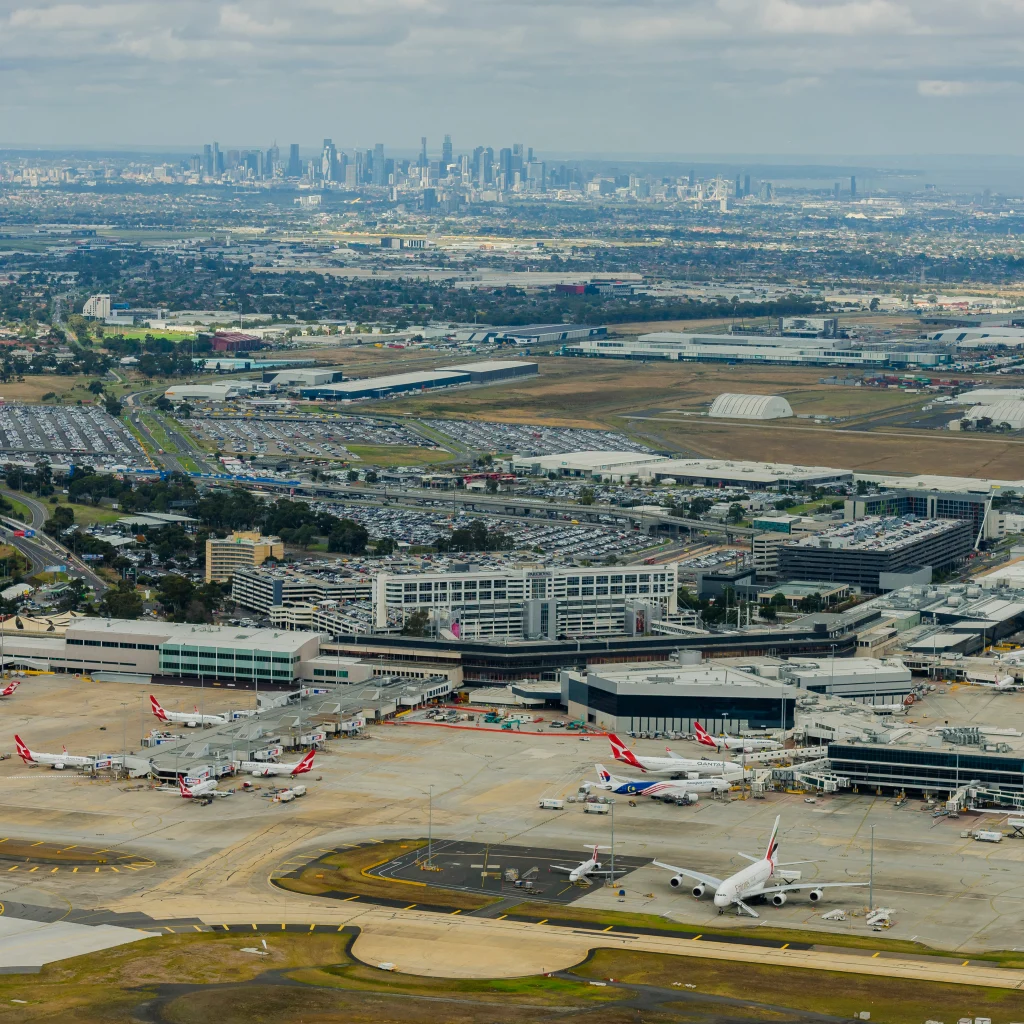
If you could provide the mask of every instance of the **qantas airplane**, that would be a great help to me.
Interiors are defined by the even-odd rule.
[[[552,868],[559,871],[568,872],[569,881],[574,884],[581,881],[589,885],[589,876],[611,876],[612,872],[607,869],[603,869],[598,856],[600,850],[608,848],[603,846],[593,845],[591,857],[574,867],[551,864]],[[626,874],[627,870],[615,870],[615,875]],[[590,846],[584,847],[591,850]]]
[[[12,696],[21,684],[21,680],[14,680],[0,691],[0,697],[7,697]]]
[[[613,732],[609,737],[613,758],[645,773],[668,775],[677,778],[693,773],[712,776],[742,775],[743,769],[740,763],[700,759],[689,759],[674,755],[667,757],[653,757],[635,754]]]
[[[775,739],[754,739],[724,735],[716,737],[708,733],[698,722],[693,722],[693,729],[699,744],[721,750],[729,751],[736,750],[746,753],[769,749],[777,749],[780,745]]]
[[[224,797],[228,794],[217,790],[218,781],[212,778],[197,783],[190,787],[186,785],[183,775],[178,778],[181,798],[190,799],[218,796]]]
[[[176,712],[168,712],[160,704],[154,695],[150,695],[151,709],[156,717],[164,724],[183,724],[189,727],[196,727],[208,725],[222,725],[228,722],[227,716],[221,715],[202,715],[195,709],[194,713]]]
[[[49,766],[57,770],[62,770],[67,767],[93,767],[95,763],[95,758],[83,756],[69,755],[65,747],[61,755],[31,751],[19,736],[15,735],[15,740],[17,753],[26,764],[35,764]]]
[[[234,761],[233,765],[236,771],[249,773],[254,776],[268,777],[285,775],[294,776],[310,772],[313,766],[314,750],[310,750],[300,761],[291,764],[253,761]]]
[[[770,898],[773,905],[779,907],[786,904],[789,892],[809,889],[808,898],[815,903],[822,899],[824,888],[865,886],[868,882],[841,882],[837,883],[797,882],[800,872],[776,871],[799,863],[779,864],[777,860],[780,817],[776,818],[765,854],[760,858],[744,853],[738,854],[753,863],[723,880],[698,871],[676,867],[655,859],[654,865],[675,873],[668,884],[675,889],[681,887],[687,877],[697,883],[692,888],[693,897],[700,898],[709,886],[714,888],[714,903],[722,914],[730,906],[737,906],[737,913],[744,912],[755,918],[760,917],[746,902],[756,898]],[[772,884],[777,876],[782,884]]]
[[[642,780],[624,779],[612,776],[602,764],[595,765],[599,779],[598,788],[624,795],[641,795],[653,798],[686,799],[695,803],[699,794],[727,792],[731,789],[730,783],[721,777],[696,779],[658,780]]]

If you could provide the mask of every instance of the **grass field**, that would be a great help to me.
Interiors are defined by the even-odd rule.
[[[61,398],[63,404],[73,404],[78,400],[95,402],[95,396],[88,391],[88,383],[97,378],[82,376],[64,376],[45,374],[41,375],[28,375],[20,382],[13,380],[0,385],[0,399],[6,402],[40,403],[43,395],[52,392]]]
[[[108,508],[76,503],[63,503],[69,508],[73,510],[76,524],[87,526],[114,523],[123,516],[124,512]]]
[[[384,467],[428,465],[434,463],[449,461],[452,456],[448,451],[433,451],[427,448],[398,445],[382,445],[378,446],[346,444],[347,448],[366,464]]]
[[[5,495],[6,499],[11,505],[14,510],[14,516],[27,523],[31,523],[32,519],[32,514],[27,505],[15,498]]]

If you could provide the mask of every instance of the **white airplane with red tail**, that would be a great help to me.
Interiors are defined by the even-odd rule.
[[[212,778],[195,783],[191,786],[187,785],[183,776],[179,776],[179,788],[181,797],[187,799],[194,799],[210,797],[223,797],[229,795],[225,792],[217,790],[218,781]]]
[[[295,776],[312,771],[315,751],[311,749],[300,761],[293,763],[282,763],[251,761],[238,761],[232,762],[236,771],[248,773],[254,776],[262,777],[285,776]]]
[[[0,698],[12,696],[21,684],[22,680],[13,680],[0,691]]]
[[[199,713],[197,707],[193,713],[181,712],[170,712],[164,709],[155,696],[151,694],[150,699],[152,713],[164,724],[182,724],[191,728],[209,725],[226,725],[229,719],[224,715],[204,715]]]
[[[719,751],[739,751],[743,753],[750,753],[763,750],[780,748],[779,742],[773,739],[754,739],[724,735],[716,737],[707,732],[698,722],[693,722],[693,730],[699,744],[711,747]]]
[[[69,755],[64,746],[62,754],[55,754],[31,751],[19,736],[15,735],[16,750],[19,756],[26,764],[33,764],[49,766],[56,770],[62,770],[67,767],[81,768],[94,767],[96,758],[92,757],[73,755]]]
[[[742,777],[743,767],[738,763],[719,760],[691,759],[672,754],[667,757],[654,757],[633,753],[616,734],[610,732],[609,737],[613,758],[646,774],[667,775],[678,778],[694,775]]]

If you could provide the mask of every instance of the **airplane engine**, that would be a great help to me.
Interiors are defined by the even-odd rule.
[[[823,890],[819,888],[810,891],[808,895],[811,902],[818,902],[822,898],[823,894]]]
[[[705,883],[699,883],[692,888],[692,895],[696,898],[702,897],[706,889]]]
[[[783,892],[775,894],[772,898],[772,902],[774,906],[779,907],[783,906],[787,900],[787,894]]]
[[[64,763],[56,763],[52,766],[54,770],[62,770],[66,767]]]
[[[684,878],[680,875],[676,875],[669,880],[670,887],[674,888],[678,888],[684,884]]]
[[[697,803],[699,799],[699,794],[692,792],[686,792],[676,799],[678,803],[685,804],[693,804]]]

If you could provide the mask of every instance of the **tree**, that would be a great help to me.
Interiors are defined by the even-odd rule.
[[[429,623],[429,613],[424,609],[417,609],[408,616],[403,626],[401,631],[403,635],[418,637],[423,637],[428,635]]]
[[[358,481],[359,477],[358,471],[353,469],[349,469],[346,473],[346,477],[347,481],[351,483]]]
[[[194,584],[185,577],[177,573],[169,573],[162,577],[157,589],[157,596],[164,608],[172,613],[175,621],[182,621],[178,616],[183,616],[195,596],[196,588]]]
[[[580,505],[593,505],[594,503],[595,497],[593,489],[589,488],[583,488],[580,493],[577,500]]]
[[[375,546],[375,551],[378,556],[385,556],[392,555],[396,549],[397,545],[396,541],[390,537],[382,537],[377,540]]]
[[[692,499],[689,505],[689,518],[699,518],[708,513],[714,504],[710,499],[702,497],[697,497]]]
[[[104,614],[112,618],[137,619],[143,610],[143,599],[137,591],[134,582],[122,578],[115,587],[108,590],[104,595],[101,601],[100,606]]]
[[[498,493],[498,482],[494,479],[487,479],[485,486],[487,493],[493,495]]]
[[[165,395],[161,395],[156,399],[155,404],[156,408],[162,412],[170,412],[173,408],[173,404]]]
[[[58,602],[58,611],[63,612],[78,611],[86,596],[87,586],[82,578],[71,578],[68,585],[68,589],[62,594]]]
[[[379,478],[377,472],[373,470],[369,470],[364,473],[364,479],[366,483],[373,484],[377,483]]]
[[[105,401],[105,408],[108,414],[115,418],[120,416],[123,408],[122,404],[119,399],[113,396],[108,396]]]
[[[866,495],[868,491],[868,482],[862,479],[857,481],[856,489],[857,495],[862,496]]]
[[[104,390],[104,382],[97,380],[92,380],[88,386],[88,391],[94,395],[100,395]]]
[[[328,552],[355,555],[360,555],[364,553],[369,536],[365,528],[351,519],[334,520],[336,527],[328,534]]]
[[[869,305],[869,309],[874,312],[878,310],[880,306],[880,299],[877,297],[873,297],[870,301]]]
[[[43,530],[48,534],[55,537],[59,536],[66,530],[72,527],[75,521],[73,509],[67,506],[58,506],[53,509],[51,517],[44,523]]]
[[[742,506],[738,503],[734,503],[729,506],[727,517],[730,523],[739,523],[744,519],[745,512]]]

